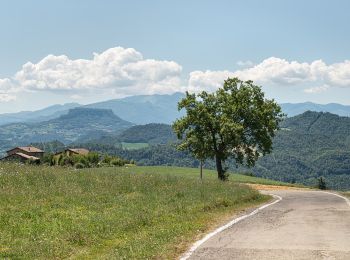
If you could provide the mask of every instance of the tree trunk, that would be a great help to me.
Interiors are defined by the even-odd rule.
[[[218,178],[223,181],[226,181],[227,180],[227,176],[226,176],[222,166],[222,161],[219,155],[216,155],[216,166],[218,174]]]
[[[203,161],[200,161],[200,178],[202,181],[203,177]]]

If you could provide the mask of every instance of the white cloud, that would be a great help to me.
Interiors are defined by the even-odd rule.
[[[203,90],[210,91],[214,91],[218,88],[222,86],[224,80],[230,77],[234,76],[234,73],[229,71],[212,71],[209,70],[205,71],[194,71],[190,73],[188,86],[188,90],[191,92],[199,92]]]
[[[258,84],[265,85],[267,84],[281,87],[288,86],[320,85],[323,86],[306,90],[307,93],[314,93],[326,90],[325,86],[334,87],[350,87],[350,61],[346,60],[344,62],[328,65],[321,60],[317,60],[310,63],[302,63],[295,61],[289,61],[279,58],[271,57],[264,60],[261,63],[249,68],[236,71],[195,71],[190,74],[189,83],[189,89],[194,91],[203,90],[211,91],[221,86],[224,80],[229,76],[236,76],[243,80],[252,80]]]
[[[16,100],[16,96],[5,93],[0,93],[0,102],[8,102]]]
[[[322,85],[324,86],[315,87],[307,88],[303,90],[306,94],[307,93],[311,94],[324,92],[329,89],[329,86],[327,85]]]
[[[161,61],[149,59],[143,59],[142,54],[131,48],[116,47],[107,50],[99,54],[95,52],[92,59],[79,59],[73,60],[64,55],[59,56],[49,55],[37,63],[33,63],[29,62],[23,65],[21,70],[17,72],[11,80],[14,89],[28,91],[71,91],[111,89],[115,92],[121,95],[143,94],[166,93],[178,91],[180,84],[180,76],[182,69],[180,65],[172,61]]]
[[[213,91],[222,86],[224,79],[235,76],[245,80],[253,80],[256,84],[281,87],[288,86],[301,86],[305,93],[318,93],[333,87],[350,87],[350,61],[346,60],[342,62],[328,65],[320,59],[309,63],[305,62],[291,61],[274,57],[270,57],[255,65],[250,61],[240,61],[236,63],[243,68],[236,71],[225,70],[221,71],[194,71],[189,74],[188,82],[184,85],[181,79],[182,67],[174,61],[168,61],[149,59],[144,59],[141,53],[131,48],[114,47],[101,53],[94,53],[91,59],[71,59],[64,55],[48,55],[37,63],[27,62],[13,77],[0,79],[0,85],[1,101],[13,99],[16,92],[33,91],[67,92],[69,97],[75,99],[89,95],[107,93],[116,96],[123,96],[143,94],[162,94],[188,90],[192,92],[198,92],[204,90]],[[312,88],[309,86],[322,86]]]

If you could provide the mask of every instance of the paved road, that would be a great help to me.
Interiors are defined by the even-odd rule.
[[[269,193],[275,194],[281,196],[283,200],[236,224],[213,237],[200,246],[192,255],[189,259],[257,259],[261,260],[284,259],[345,259],[350,260],[350,207],[344,199],[328,194],[316,191],[270,191]]]

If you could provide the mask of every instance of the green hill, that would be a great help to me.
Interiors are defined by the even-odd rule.
[[[350,118],[346,117],[342,117],[328,113],[316,112],[306,112],[301,115],[286,119],[282,124],[282,128],[275,137],[273,146],[274,148],[273,153],[259,159],[255,167],[251,169],[239,168],[240,171],[253,171],[254,175],[266,178],[293,183],[295,182],[302,183],[309,185],[315,185],[318,177],[325,177],[328,187],[336,189],[350,190]],[[188,153],[177,151],[174,146],[170,144],[165,144],[172,141],[172,131],[170,126],[158,125],[150,124],[152,125],[136,126],[127,130],[121,135],[134,142],[149,142],[149,140],[158,140],[157,142],[153,142],[151,146],[146,148],[127,151],[123,149],[108,148],[108,145],[101,147],[90,145],[90,149],[104,149],[128,159],[134,159],[141,165],[168,165],[198,167],[198,161],[194,160]],[[211,160],[207,160],[206,167],[215,168],[215,163]],[[229,161],[227,165],[233,170],[236,170],[234,162]],[[161,142],[160,140],[166,140],[169,142]],[[155,135],[157,139],[152,139]],[[158,131],[155,129],[159,127]]]

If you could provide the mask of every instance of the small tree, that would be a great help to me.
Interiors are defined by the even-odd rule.
[[[178,145],[178,149],[190,151],[197,159],[202,160],[209,158],[215,158],[218,177],[221,180],[226,180],[227,176],[224,170],[223,163],[231,156],[237,164],[243,164],[249,167],[254,165],[260,155],[264,155],[272,151],[272,139],[275,134],[275,130],[279,129],[279,124],[283,118],[280,106],[273,100],[265,99],[264,94],[259,86],[254,85],[252,81],[242,81],[237,78],[228,78],[224,83],[223,88],[218,89],[215,93],[208,93],[204,91],[197,95],[186,92],[186,97],[179,102],[178,109],[186,109],[186,115],[174,122],[173,128],[178,137],[183,142]]]
[[[327,188],[325,179],[323,177],[319,177],[317,180],[317,188],[322,190],[326,190]]]

